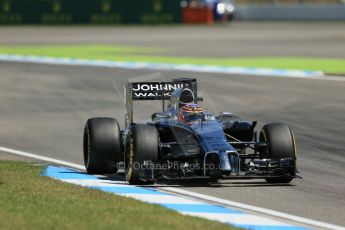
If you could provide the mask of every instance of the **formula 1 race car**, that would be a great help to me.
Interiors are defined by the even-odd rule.
[[[129,82],[125,84],[125,127],[121,131],[117,119],[100,117],[89,119],[86,124],[84,134],[84,160],[87,172],[94,174],[115,174],[122,166],[127,180],[130,184],[147,184],[152,183],[157,179],[172,179],[201,178],[213,181],[220,179],[264,179],[269,183],[289,183],[296,176],[296,145],[293,132],[287,125],[280,123],[265,124],[260,132],[255,131],[257,121],[244,121],[231,113],[223,112],[216,116],[202,110],[198,103],[202,98],[197,96],[197,80],[190,78],[181,78],[168,82]],[[152,121],[142,124],[133,122],[133,104],[134,100],[161,100],[163,105],[163,111],[152,114]]]

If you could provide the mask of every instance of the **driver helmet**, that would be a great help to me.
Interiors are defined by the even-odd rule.
[[[178,117],[178,121],[188,123],[186,124],[191,124],[202,120],[203,110],[198,104],[196,104],[190,103],[192,104],[187,104],[181,107],[179,113]]]

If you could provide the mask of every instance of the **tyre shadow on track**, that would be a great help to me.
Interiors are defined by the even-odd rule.
[[[172,182],[161,184],[164,181],[158,181],[158,184],[156,184],[152,187],[165,187],[169,186],[184,187],[212,187],[216,188],[235,187],[267,187],[296,186],[292,184],[270,184],[266,182],[216,182],[194,182],[190,181],[190,182],[170,183]]]
[[[269,187],[296,186],[293,184],[271,184],[264,181],[221,181],[217,182],[213,181],[212,182],[206,181],[203,179],[171,179],[167,180],[165,179],[161,179],[156,181],[154,185],[139,185],[137,186],[144,187],[150,187],[154,188],[165,187],[212,187],[216,188],[229,187]],[[105,178],[103,179],[108,179],[125,182],[126,181],[124,176],[116,174],[117,175],[109,175],[109,178]]]

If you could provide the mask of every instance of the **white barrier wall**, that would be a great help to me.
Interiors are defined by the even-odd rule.
[[[341,20],[345,20],[345,5],[287,5],[238,5],[236,9],[235,19],[242,20],[321,20],[334,21]]]

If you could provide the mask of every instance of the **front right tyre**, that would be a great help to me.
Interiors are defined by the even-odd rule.
[[[126,142],[125,157],[125,162],[126,168],[125,172],[127,181],[132,184],[150,184],[154,182],[150,179],[140,178],[140,172],[143,168],[145,161],[155,161],[158,159],[159,149],[159,135],[156,127],[150,125],[142,124],[133,124],[131,133],[128,138]]]

